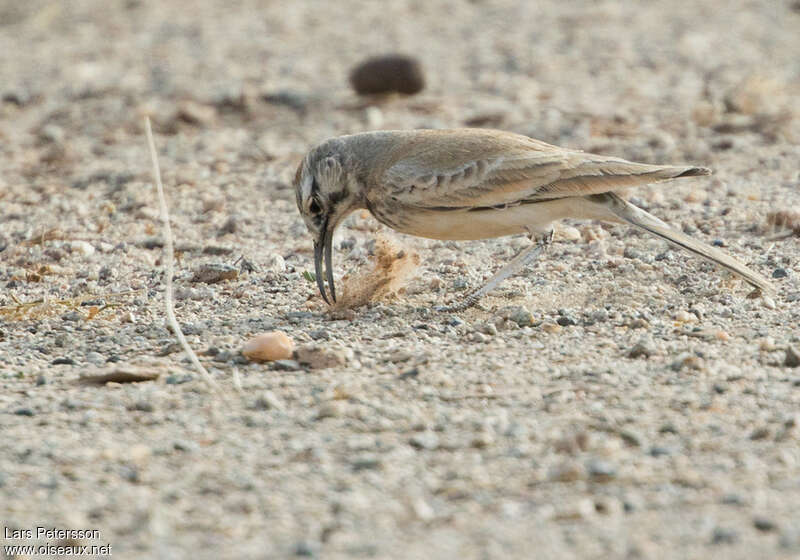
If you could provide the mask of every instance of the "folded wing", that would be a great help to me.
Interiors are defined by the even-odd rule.
[[[567,197],[597,194],[673,178],[710,174],[706,168],[679,166],[659,166],[630,162],[622,159],[563,149],[519,135],[479,130],[464,130],[449,132],[432,131],[425,141],[426,150],[410,149],[405,152],[411,155],[397,159],[393,165],[384,171],[381,182],[405,204],[428,208],[451,209],[471,207],[498,207]]]

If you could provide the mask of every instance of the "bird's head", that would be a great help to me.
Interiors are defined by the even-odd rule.
[[[332,247],[334,230],[341,221],[354,210],[363,206],[361,202],[362,197],[355,171],[357,163],[347,155],[345,143],[340,139],[331,139],[312,149],[304,158],[297,170],[294,183],[297,205],[306,225],[314,240],[314,252],[316,280],[322,297],[327,303],[336,302],[332,263]],[[322,266],[323,256],[325,261],[326,275],[331,301],[326,294]]]

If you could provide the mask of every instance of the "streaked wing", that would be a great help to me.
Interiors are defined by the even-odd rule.
[[[498,207],[558,198],[596,194],[670,178],[696,168],[655,166],[630,162],[621,159],[562,149],[522,136],[492,131],[461,131],[447,133],[426,133],[423,141],[413,141],[399,158],[383,173],[381,182],[392,195],[400,197],[404,204],[428,208]]]

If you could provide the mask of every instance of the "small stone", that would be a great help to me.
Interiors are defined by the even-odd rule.
[[[560,228],[558,237],[563,240],[573,242],[577,241],[581,239],[581,232],[577,228],[569,226],[564,226]]]
[[[294,551],[294,555],[300,557],[313,557],[317,556],[316,551],[319,547],[308,541],[303,540],[296,543]]]
[[[328,329],[319,329],[317,330],[313,330],[308,333],[310,337],[314,340],[330,340],[330,333]]]
[[[725,342],[730,340],[730,334],[723,330],[720,330],[715,333],[716,338],[721,341]]]
[[[422,521],[429,521],[435,518],[435,511],[422,497],[415,499],[412,503],[412,508],[417,518]]]
[[[286,272],[286,266],[284,258],[280,254],[274,253],[265,258],[265,268],[267,272],[271,272],[277,274],[282,274]]]
[[[42,386],[46,384],[47,384],[47,379],[45,375],[43,374],[39,374],[36,379],[36,385],[38,386]]]
[[[191,101],[184,101],[179,106],[176,115],[177,119],[192,125],[201,125],[206,126],[212,123],[216,116],[216,110],[213,106],[205,105]]]
[[[17,409],[14,411],[14,415],[31,417],[35,415],[35,413],[32,408],[22,407]]]
[[[142,400],[138,400],[128,407],[128,410],[146,412],[153,412],[155,409],[152,403],[148,401]]]
[[[771,337],[765,337],[759,341],[759,349],[762,351],[768,351],[766,352],[772,351],[776,349],[776,345],[774,339]]]
[[[792,346],[788,346],[785,351],[784,366],[792,368],[796,368],[800,366],[800,353],[797,349]]]
[[[403,55],[386,55],[371,58],[359,64],[351,71],[350,82],[354,90],[360,95],[390,93],[394,92],[408,94],[416,94],[425,87],[425,81],[421,65],[417,59]]]
[[[321,369],[344,366],[353,356],[352,350],[344,348],[328,348],[312,344],[303,346],[297,349],[295,353],[295,358],[299,363],[312,369]]]
[[[624,429],[619,432],[620,438],[628,445],[634,447],[641,447],[643,443],[644,439],[642,435],[636,431],[629,429]]]
[[[559,504],[559,509],[555,515],[556,519],[563,520],[589,519],[593,517],[596,512],[594,501],[589,498],[580,498],[577,502],[567,505]]]
[[[346,402],[339,400],[331,400],[322,404],[318,410],[316,417],[319,420],[327,418],[331,418],[340,417],[344,415],[346,408]]]
[[[246,342],[242,349],[242,354],[251,361],[264,362],[279,360],[286,360],[291,358],[294,347],[294,342],[283,331],[273,331],[259,334],[255,336]]]
[[[541,327],[545,332],[553,334],[558,333],[562,330],[561,326],[557,324],[549,322],[546,322],[541,325]]]
[[[291,359],[280,359],[272,362],[273,369],[280,371],[297,371],[302,369],[302,367],[298,361]]]
[[[194,273],[191,279],[192,282],[198,282],[210,284],[217,283],[228,280],[235,280],[238,276],[239,272],[237,268],[230,265],[219,263],[205,263],[195,268]]]
[[[712,544],[731,544],[736,542],[739,537],[737,532],[733,529],[721,527],[716,527],[712,534]]]
[[[765,427],[761,427],[754,430],[750,435],[750,440],[760,440],[768,438],[771,434],[769,428]]]
[[[697,317],[695,315],[684,310],[681,310],[675,313],[674,319],[679,322],[693,322],[697,321]]]
[[[681,354],[671,363],[670,368],[674,371],[680,371],[685,368],[696,370],[702,369],[703,365],[701,359],[690,353],[686,352]]]
[[[753,524],[756,529],[763,532],[768,532],[773,531],[777,529],[777,524],[772,520],[768,518],[760,516],[756,516],[753,520]]]
[[[307,110],[309,105],[313,100],[311,96],[298,91],[288,90],[277,90],[263,93],[261,97],[264,102],[274,105],[283,106],[290,108],[300,114],[304,114]]]
[[[242,219],[237,215],[231,215],[223,224],[218,231],[219,235],[231,234],[236,233],[239,229],[239,225]]]
[[[788,276],[788,272],[786,269],[782,268],[777,268],[772,272],[772,277],[777,279],[781,278],[785,278]]]
[[[606,482],[616,477],[617,473],[616,466],[607,461],[596,459],[592,459],[588,464],[586,469],[591,479],[597,482]]]
[[[95,248],[89,243],[85,241],[72,241],[69,246],[71,250],[79,253],[84,256],[89,256],[95,253]]]
[[[272,391],[266,390],[261,393],[254,401],[253,408],[257,410],[282,410],[284,409],[283,405],[276,395]]]
[[[534,325],[534,316],[527,308],[520,306],[513,306],[501,310],[500,315],[503,319],[507,319],[515,323],[520,327],[529,327]]]
[[[495,323],[484,322],[476,325],[475,330],[480,333],[490,336],[497,335],[498,332]]]
[[[471,442],[471,446],[477,448],[482,449],[491,446],[494,442],[494,438],[491,432],[483,430],[474,437]]]
[[[776,308],[776,304],[774,300],[770,297],[768,296],[763,296],[762,299],[762,305],[766,308],[771,310],[775,310]]]
[[[649,455],[656,458],[664,456],[668,456],[672,455],[672,450],[668,448],[660,446],[652,446],[648,451]]]
[[[547,478],[552,481],[565,482],[573,482],[585,478],[586,472],[583,466],[579,463],[573,460],[569,460],[559,464],[550,470]]]
[[[418,449],[435,450],[439,445],[439,438],[433,431],[425,431],[420,433],[419,433],[412,436],[409,441],[410,445]]]
[[[577,325],[577,321],[568,315],[560,316],[557,320],[558,325],[564,327]]]
[[[75,361],[71,358],[67,357],[60,357],[51,361],[51,365],[74,365]]]
[[[105,364],[106,358],[101,354],[97,352],[89,352],[86,356],[86,360],[91,363],[99,366]]]
[[[643,339],[631,348],[628,353],[627,356],[634,359],[642,357],[646,358],[652,356],[656,352],[654,345],[652,341],[647,339]]]
[[[173,449],[176,451],[186,452],[187,453],[195,451],[198,447],[197,444],[191,441],[183,440],[175,440],[172,444]]]
[[[369,470],[374,470],[382,468],[382,463],[380,458],[373,455],[363,455],[365,456],[358,457],[352,461],[351,466],[354,471]]]

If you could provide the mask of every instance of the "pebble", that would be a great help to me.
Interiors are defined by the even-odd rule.
[[[17,409],[14,411],[14,415],[31,417],[35,415],[35,413],[33,409],[26,407],[22,407]]]
[[[557,465],[551,469],[548,475],[548,479],[552,481],[563,482],[573,482],[579,480],[584,479],[586,475],[586,470],[581,464],[573,460],[568,460]]]
[[[738,540],[739,536],[737,532],[733,529],[717,526],[713,531],[711,540],[712,544],[730,544],[734,543]]]
[[[216,110],[213,106],[205,105],[192,101],[187,101],[180,102],[176,114],[176,118],[189,124],[206,126],[212,123],[216,116]]]
[[[329,348],[313,344],[309,344],[298,348],[295,353],[295,358],[301,365],[306,366],[312,369],[321,369],[344,366],[353,356],[353,352],[348,348]]]
[[[237,215],[233,214],[223,224],[219,229],[218,232],[220,235],[236,233],[239,229],[239,225],[242,219]]]
[[[749,436],[750,440],[761,440],[770,437],[771,433],[770,429],[766,427],[759,427],[754,430]]]
[[[245,357],[252,361],[261,362],[280,360],[285,360],[291,358],[294,347],[294,342],[283,331],[273,331],[271,332],[261,333],[248,340],[244,345],[241,352]]]
[[[560,239],[567,241],[573,242],[577,241],[581,239],[581,232],[577,228],[570,226],[562,226],[559,231],[559,235]]]
[[[337,400],[332,400],[324,403],[318,409],[316,417],[319,420],[327,418],[334,418],[343,416],[345,413],[347,404],[345,401]]]
[[[70,244],[70,248],[71,250],[79,253],[84,256],[89,256],[95,253],[95,248],[89,243],[85,241],[71,241]]]
[[[302,367],[298,361],[291,359],[280,359],[272,361],[272,365],[273,369],[281,371],[297,371],[302,369]]]
[[[286,264],[284,259],[280,254],[274,253],[265,258],[265,271],[277,274],[282,274],[286,272]]]
[[[609,481],[617,476],[617,469],[615,465],[607,461],[597,459],[589,460],[589,462],[586,469],[591,479],[597,482],[605,482]]]
[[[237,278],[239,273],[238,269],[233,266],[221,263],[205,263],[195,268],[191,281],[209,284],[217,283],[228,280],[233,280]]]
[[[135,411],[148,412],[152,412],[155,410],[154,406],[151,402],[144,400],[139,400],[128,406],[128,410]]]
[[[628,324],[629,328],[634,329],[646,329],[650,327],[649,323],[645,319],[639,318],[635,318]]]
[[[775,310],[776,308],[776,304],[774,300],[769,296],[763,296],[762,299],[762,305],[766,308],[771,310]]]
[[[380,458],[373,455],[364,455],[354,459],[351,463],[351,468],[355,471],[380,469],[382,466],[382,462]]]
[[[495,324],[488,322],[482,322],[475,325],[475,330],[480,333],[490,336],[497,335],[498,332]]]
[[[71,358],[67,357],[59,357],[51,361],[51,365],[74,365],[75,361]]]
[[[558,317],[557,321],[558,325],[564,327],[577,325],[577,321],[571,317],[567,315],[563,316]]]
[[[772,274],[772,277],[777,279],[781,278],[785,278],[788,276],[788,272],[786,269],[782,268],[775,268]]]
[[[647,358],[655,354],[656,350],[653,341],[649,339],[642,339],[635,345],[630,349],[628,353],[628,357],[633,359],[643,357]]]
[[[439,446],[439,438],[433,431],[425,431],[414,435],[409,440],[409,444],[417,449],[434,450]]]
[[[686,352],[681,354],[671,363],[670,368],[674,371],[680,371],[685,368],[700,370],[702,367],[702,360],[691,353]]]
[[[512,306],[502,309],[498,315],[503,319],[507,319],[515,323],[520,327],[529,327],[534,325],[534,316],[528,309],[522,306]]]
[[[653,457],[658,458],[656,457],[668,456],[672,455],[672,450],[666,447],[658,446],[653,446],[648,450],[648,454]]]
[[[416,94],[425,87],[424,74],[420,63],[417,59],[404,55],[394,54],[375,57],[366,60],[354,67],[350,74],[350,84],[359,95],[390,93]]]
[[[772,351],[776,349],[776,345],[774,339],[771,337],[765,337],[759,341],[759,349],[762,351]]]
[[[255,400],[253,406],[254,409],[261,410],[284,410],[284,406],[278,397],[271,391],[265,389]]]
[[[758,530],[764,532],[769,532],[773,531],[777,529],[777,524],[772,520],[768,518],[761,516],[756,516],[753,520],[753,526]]]
[[[557,333],[561,332],[562,328],[560,325],[554,323],[546,322],[541,325],[542,330],[549,333]]]
[[[697,321],[697,317],[695,315],[684,310],[680,310],[675,314],[674,319],[679,322],[693,322]]]
[[[792,346],[788,346],[785,351],[784,366],[792,368],[796,368],[800,366],[800,352],[796,348]]]
[[[312,557],[312,558],[317,556],[316,550],[320,548],[314,543],[304,540],[296,542],[294,550],[294,555],[300,557]]]
[[[105,364],[106,360],[105,356],[97,352],[89,352],[86,356],[86,360],[91,363],[95,365],[101,365]]]

